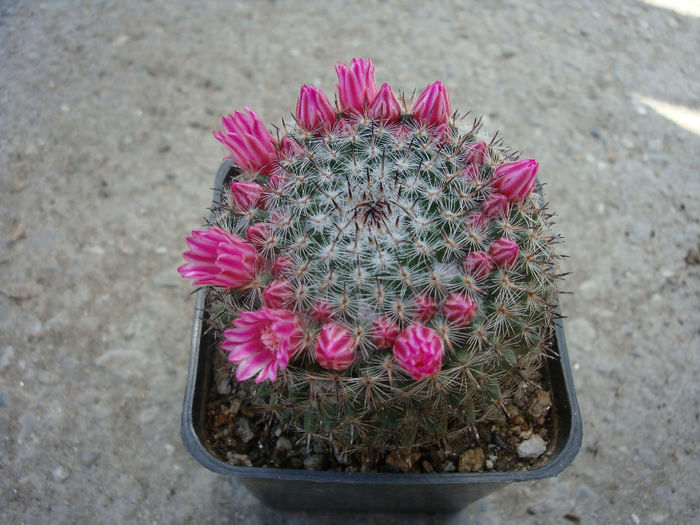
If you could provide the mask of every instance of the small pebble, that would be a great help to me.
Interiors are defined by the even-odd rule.
[[[240,438],[243,443],[249,442],[254,436],[253,432],[251,431],[249,422],[247,418],[243,417],[239,417],[236,422],[235,431],[236,435]]]
[[[475,448],[466,451],[460,455],[458,471],[463,473],[468,472],[474,472],[480,470],[483,466],[485,457],[482,448]]]
[[[248,455],[244,454],[232,453],[227,453],[226,458],[227,456],[227,462],[235,466],[245,466],[249,467],[253,465]]]
[[[290,440],[284,437],[280,437],[277,441],[276,446],[276,450],[283,452],[284,452],[288,451],[292,449],[292,444]]]
[[[531,437],[531,438],[520,443],[517,448],[518,456],[522,458],[537,458],[545,452],[546,448],[546,443],[542,437],[536,434]]]
[[[59,466],[55,468],[52,472],[53,477],[57,481],[63,482],[64,481],[70,476],[70,472],[64,467],[60,465]]]
[[[309,457],[304,460],[304,468],[308,470],[322,470],[325,466],[325,456],[319,454],[315,454]]]

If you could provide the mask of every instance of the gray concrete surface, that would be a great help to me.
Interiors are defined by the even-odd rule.
[[[700,104],[700,18],[634,0],[608,1],[352,2],[135,2],[0,2],[0,521],[7,523],[387,523],[690,523],[697,520],[699,475],[700,268],[697,259],[700,211],[698,111]],[[310,82],[333,90],[335,60],[370,55],[376,62],[379,80],[410,91],[438,78],[445,82],[457,107],[485,114],[489,130],[503,130],[506,140],[539,160],[548,198],[558,213],[558,228],[566,236],[567,270],[572,271],[563,307],[586,435],[579,457],[558,479],[511,486],[452,516],[355,516],[282,513],[264,509],[236,482],[213,475],[191,459],[180,442],[179,427],[193,298],[188,284],[176,275],[186,234],[200,224],[209,203],[214,173],[225,151],[209,134],[222,114],[249,104],[272,125],[293,110],[300,84]],[[678,124],[659,103],[673,104],[686,124]]]

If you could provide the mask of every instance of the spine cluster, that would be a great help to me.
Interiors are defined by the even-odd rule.
[[[528,383],[548,348],[556,307],[556,237],[548,233],[546,212],[534,190],[538,166],[534,159],[518,160],[496,143],[479,138],[479,122],[467,127],[452,111],[448,94],[439,81],[428,86],[412,104],[397,98],[387,83],[377,89],[370,60],[354,59],[349,65],[339,64],[336,107],[319,88],[302,86],[294,125],[284,124],[281,136],[274,138],[251,109],[228,116],[214,136],[229,148],[238,171],[209,230],[193,232],[180,273],[199,286],[214,286],[212,308],[222,334],[222,348],[235,366],[237,380],[258,382],[258,397],[276,414],[309,435],[346,446],[388,447],[426,443],[474,427],[474,422],[504,406],[504,400]]]

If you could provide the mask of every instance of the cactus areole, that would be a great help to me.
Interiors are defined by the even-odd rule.
[[[318,87],[302,86],[293,123],[283,122],[273,135],[250,108],[227,116],[214,136],[229,149],[237,172],[207,230],[193,230],[180,274],[209,289],[209,311],[236,380],[248,382],[271,414],[310,438],[333,442],[334,446],[387,448],[432,443],[473,429],[476,422],[494,415],[519,389],[531,387],[535,372],[549,351],[557,298],[556,236],[548,232],[548,214],[533,191],[538,165],[533,159],[520,160],[499,142],[480,134],[480,124],[454,114],[444,84],[434,81],[412,102],[394,92],[388,84],[376,86],[374,67],[369,59],[353,59],[349,65],[338,63],[335,105]]]

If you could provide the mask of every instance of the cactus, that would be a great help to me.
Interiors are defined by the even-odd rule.
[[[556,237],[548,232],[548,214],[534,190],[538,164],[533,160],[520,160],[499,142],[482,138],[478,119],[470,126],[451,109],[449,96],[440,81],[429,85],[413,103],[395,95],[387,83],[377,89],[371,60],[354,58],[349,65],[338,64],[337,107],[315,86],[302,86],[293,126],[284,122],[275,138],[251,109],[228,116],[214,136],[230,149],[237,172],[208,230],[193,231],[180,273],[200,286],[210,286],[211,313],[238,381],[246,381],[269,412],[310,438],[330,441],[339,448],[370,447],[381,449],[438,442],[445,437],[476,430],[474,423],[494,415],[518,389],[533,385],[532,376],[551,349],[552,326],[556,318]]]

